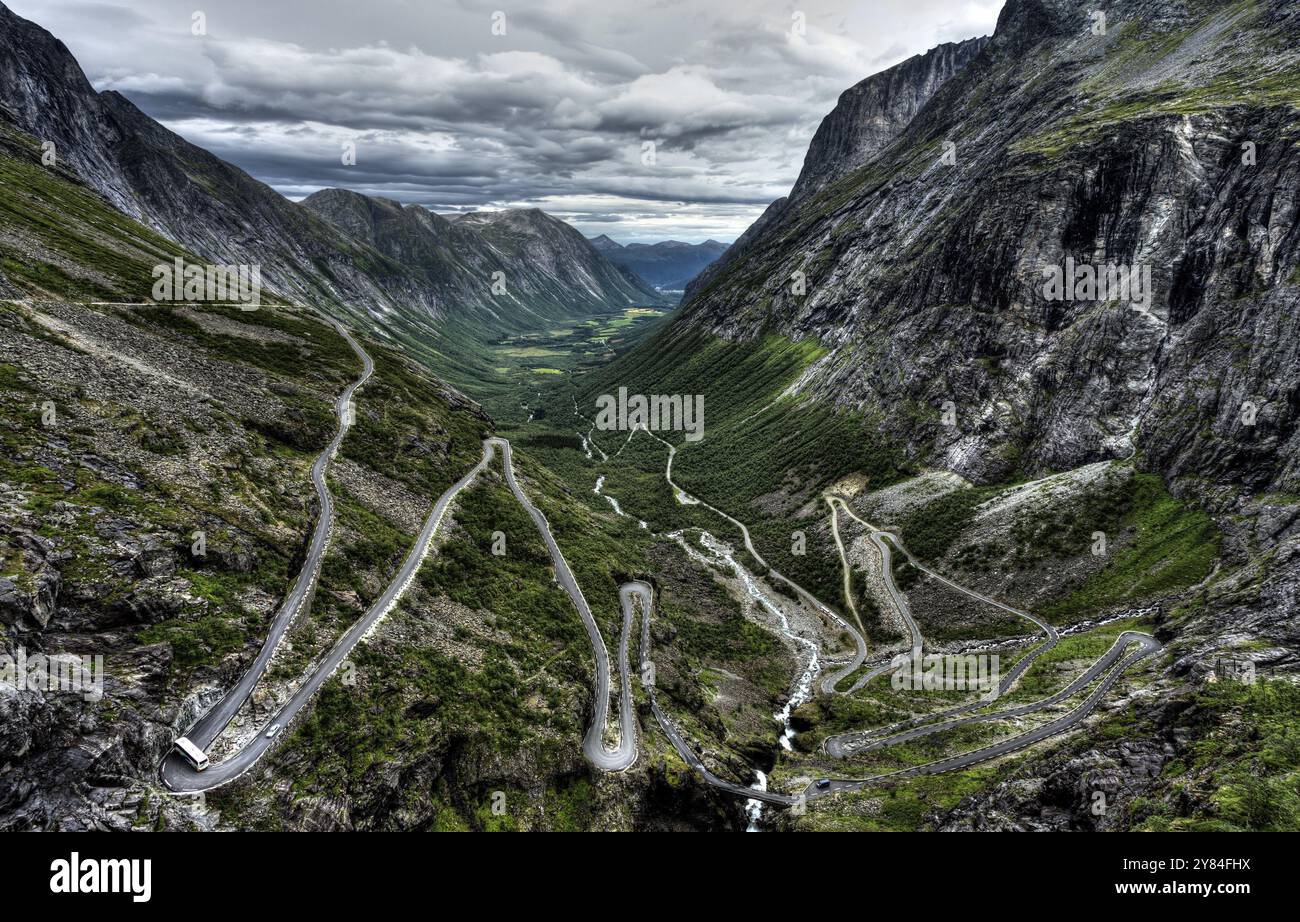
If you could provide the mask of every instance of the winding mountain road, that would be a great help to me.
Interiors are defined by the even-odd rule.
[[[515,478],[510,442],[502,438],[485,439],[480,462],[438,498],[406,560],[390,584],[365,614],[344,634],[293,695],[265,724],[281,728],[272,736],[261,730],[231,757],[200,772],[172,751],[160,766],[160,776],[168,788],[179,793],[210,790],[241,776],[257,763],[356,646],[397,603],[419,571],[450,505],[493,461],[497,449],[502,452],[504,474],[509,489],[531,517],[545,543],[554,566],[556,582],[570,595],[584,622],[596,659],[595,716],[583,741],[584,754],[598,769],[617,772],[631,766],[637,758],[637,729],[629,675],[626,668],[631,624],[630,606],[625,606],[620,643],[620,670],[619,745],[609,750],[603,742],[608,715],[610,663],[603,638],[587,603],[542,514],[529,499]],[[283,606],[284,620],[278,619],[253,666],[222,700],[219,715],[206,715],[195,727],[202,728],[201,745],[190,730],[189,739],[206,749],[252,693],[293,615],[307,598],[305,588],[294,607]],[[310,557],[295,587],[295,591],[309,579],[314,582],[326,541],[322,543],[314,563]],[[320,465],[322,485],[324,469],[346,431],[346,418],[341,414],[340,432]],[[316,532],[327,536],[332,517],[323,514]],[[344,406],[359,382],[339,400]],[[372,368],[367,357],[367,377]]]
[[[336,323],[335,328],[361,360],[363,368],[360,377],[343,391],[334,404],[338,425],[335,436],[313,463],[310,474],[320,508],[303,565],[295,582],[274,617],[261,650],[243,677],[186,732],[185,737],[205,751],[224,730],[247,699],[269,665],[278,646],[288,628],[313,595],[322,562],[328,546],[334,519],[334,504],[326,482],[328,466],[339,449],[352,423],[352,403],[355,393],[373,375],[374,365],[372,359],[345,328]],[[163,763],[164,777],[176,773],[175,763],[189,765],[172,753]]]
[[[605,741],[609,716],[611,664],[600,628],[544,516],[517,482],[509,440],[492,436],[484,440],[482,457],[466,474],[439,497],[400,570],[369,610],[341,637],[267,724],[282,732],[259,732],[233,755],[201,772],[173,752],[160,765],[160,777],[173,792],[206,791],[239,777],[259,761],[357,645],[396,604],[416,576],[452,503],[501,453],[504,478],[514,498],[525,508],[548,550],[557,584],[570,596],[584,624],[595,660],[594,714],[583,741],[584,756],[599,770],[613,772],[629,769],[638,757],[638,730],[631,688],[630,638],[638,607],[641,613],[640,674],[656,721],[682,759],[714,788],[742,797],[787,806],[900,778],[956,770],[1006,755],[1068,730],[1086,718],[1128,667],[1162,649],[1154,637],[1127,631],[1088,670],[1051,697],[985,714],[967,713],[990,706],[984,700],[875,730],[841,734],[825,740],[827,754],[842,757],[891,746],[958,727],[1025,716],[1065,702],[1096,682],[1096,687],[1073,710],[1044,724],[981,749],[871,777],[831,779],[825,788],[812,784],[799,795],[762,791],[718,777],[699,758],[658,703],[650,657],[650,626],[653,610],[653,589],[637,579],[619,588],[622,619],[618,665],[620,675],[618,741],[612,748]],[[341,326],[339,332],[363,361],[363,373],[337,400],[338,433],[311,467],[321,509],[302,569],[275,618],[256,660],[237,684],[187,732],[188,739],[206,750],[250,697],[293,619],[310,603],[335,517],[325,475],[351,424],[350,406],[356,391],[373,373],[373,361]],[[970,590],[930,570],[913,557],[894,534],[878,530],[857,516],[841,496],[827,499],[864,526],[881,553],[885,585],[911,633],[914,654],[923,644],[906,599],[892,582],[891,543],[914,566],[958,592],[1030,620],[1044,631],[1048,640],[1023,657],[999,685],[999,693],[1009,690],[1035,659],[1058,642],[1058,632],[1040,619]],[[856,640],[856,656],[822,682],[827,693],[864,663],[867,653],[864,635],[788,577],[770,567],[755,547],[745,524],[686,492],[671,480],[675,446],[645,430],[669,449],[665,477],[680,501],[701,504],[737,527],[751,556],[810,605],[849,632]],[[835,537],[847,566],[835,518]],[[1120,658],[1136,641],[1138,650]]]
[[[680,503],[699,505],[711,511],[736,527],[742,535],[743,544],[753,559],[766,569],[767,575],[784,583],[793,590],[800,599],[847,632],[853,639],[855,651],[852,657],[827,677],[823,682],[823,690],[832,690],[839,681],[856,671],[865,661],[868,652],[865,639],[862,633],[800,585],[771,566],[754,545],[749,529],[745,524],[724,511],[689,493],[672,480],[672,465],[676,455],[677,448],[648,429],[642,427],[631,431],[629,439],[638,431],[642,431],[668,448],[668,458],[664,477]]]
[[[707,767],[686,742],[670,719],[659,706],[653,687],[647,688],[653,713],[661,728],[683,760],[713,787],[738,796],[778,805],[791,806],[845,791],[852,791],[918,775],[937,774],[969,767],[1013,753],[1072,729],[1089,716],[1114,684],[1131,665],[1163,648],[1151,635],[1129,631],[1121,635],[1107,653],[1086,672],[1056,694],[1044,699],[995,713],[971,716],[881,739],[867,748],[882,748],[926,735],[968,725],[1028,715],[1060,703],[1078,694],[1104,674],[1100,684],[1074,709],[1048,723],[982,748],[932,762],[858,779],[830,779],[827,787],[819,789],[814,782],[798,795],[759,790],[720,778]],[[651,606],[644,583],[624,584],[622,592],[634,594],[642,600],[643,622],[642,659],[648,659],[648,635]],[[1122,652],[1136,641],[1138,649],[1111,668]],[[629,618],[629,603],[625,594],[624,617]]]
[[[513,495],[529,514],[545,543],[554,568],[556,581],[569,595],[583,620],[595,657],[596,665],[595,714],[583,741],[583,753],[594,766],[606,771],[621,771],[631,766],[637,758],[636,723],[627,664],[629,637],[632,620],[629,605],[624,605],[620,645],[619,671],[621,678],[619,717],[620,721],[618,746],[612,750],[606,748],[604,741],[609,705],[610,666],[608,652],[601,633],[589,606],[543,515],[529,499],[515,478],[510,442],[502,438],[490,438],[487,443],[501,448],[506,482]]]
[[[267,727],[278,725],[282,731],[272,737],[261,731],[226,761],[213,764],[199,773],[186,760],[171,752],[161,764],[161,778],[172,791],[187,792],[208,790],[235,779],[251,768],[278,740],[290,723],[377,622],[393,608],[415,577],[431,546],[448,508],[454,500],[493,460],[492,444],[485,443],[482,458],[465,476],[440,496],[397,575],[366,613],[345,633],[294,694],[267,722]],[[241,689],[246,700],[256,683],[256,677],[249,684],[247,676],[223,701]],[[234,703],[234,711],[243,702]]]
[[[1095,688],[1071,711],[1041,725],[982,748],[927,763],[869,777],[828,779],[825,788],[812,783],[798,795],[759,790],[720,778],[703,763],[659,705],[652,685],[646,688],[656,721],[684,762],[715,788],[745,798],[786,806],[910,777],[958,770],[1008,755],[1074,728],[1094,711],[1104,696],[1131,666],[1163,649],[1161,644],[1149,634],[1127,630],[1088,670],[1054,694],[1040,700],[988,713],[970,713],[990,707],[994,700],[1009,691],[1036,660],[1059,643],[1059,632],[1042,619],[958,584],[927,567],[911,554],[895,534],[878,529],[854,513],[843,496],[827,496],[834,516],[836,501],[845,513],[864,526],[881,554],[884,584],[911,634],[913,656],[919,656],[924,642],[907,601],[892,579],[892,545],[917,569],[959,593],[1030,621],[1044,633],[1046,640],[1027,653],[999,683],[997,695],[886,727],[831,736],[822,745],[829,755],[839,758],[895,745],[965,726],[1023,717],[1059,705],[1097,683]],[[839,681],[857,669],[866,658],[864,638],[809,593],[770,567],[753,545],[748,528],[739,520],[688,493],[672,480],[671,471],[677,448],[645,429],[669,450],[665,478],[679,501],[702,505],[739,528],[749,554],[772,574],[857,636],[861,647],[852,667],[836,670],[822,682],[822,691],[833,694]],[[649,627],[653,601],[647,584],[634,581],[621,587],[625,634],[631,615],[631,599],[640,600],[643,613],[641,655],[643,663],[649,660]],[[891,667],[888,663],[861,677],[848,694]],[[844,564],[849,563],[833,516],[834,535]],[[1122,653],[1136,642],[1137,650],[1121,659]],[[846,598],[852,586],[846,575]]]

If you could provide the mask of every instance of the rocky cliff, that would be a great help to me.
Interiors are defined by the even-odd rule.
[[[946,81],[965,67],[987,45],[988,38],[983,37],[943,45],[866,78],[842,94],[835,109],[823,120],[811,143],[800,175],[790,194],[772,203],[759,218],[720,259],[700,273],[685,290],[689,299],[719,270],[748,249],[749,244],[782,214],[791,200],[804,198],[824,186],[831,179],[859,167],[886,146]]]
[[[881,133],[866,93],[847,95],[823,125],[795,191],[768,211],[724,260],[694,284],[675,326],[647,350],[705,335],[759,350],[772,334],[816,348],[818,356],[786,392],[789,407],[832,404],[866,430],[862,438],[897,449],[918,468],[946,468],[985,485],[1130,458],[1137,469],[1158,475],[1181,500],[1208,509],[1224,540],[1214,572],[1141,614],[1168,649],[1145,688],[1111,708],[1103,739],[1086,733],[1029,758],[1005,781],[932,818],[937,828],[1292,828],[1296,818],[1286,788],[1294,757],[1279,758],[1299,646],[1293,616],[1300,579],[1299,470],[1300,224],[1300,5],[1282,0],[1115,0],[1099,15],[1067,0],[1008,0],[994,35],[907,117]],[[1217,664],[1236,657],[1276,682],[1232,682]],[[994,543],[1023,555],[1035,552],[1011,528]],[[1179,551],[1174,540],[1152,556],[1152,567],[1170,567]],[[1111,796],[1111,813],[1092,811],[1096,790]],[[1086,287],[1100,270],[1109,289]]]
[[[1161,471],[1261,490],[1293,485],[1297,403],[1295,305],[1300,236],[1296,229],[1296,108],[1300,103],[1300,72],[1293,37],[1300,12],[1291,3],[1127,0],[1109,5],[1104,35],[1079,5],[1049,0],[1010,0],[992,40],[948,57],[968,62],[901,126],[883,132],[865,91],[848,94],[822,127],[794,194],[726,263],[694,287],[679,324],[735,339],[774,330],[830,348],[834,356],[800,384],[801,390],[880,416],[885,433],[916,459],[986,481],[1141,451]],[[1066,300],[1044,294],[1047,271],[1082,264],[1142,269],[1152,278],[1148,301]],[[940,408],[951,401],[956,425],[945,425]]]
[[[976,58],[990,40],[986,36],[960,42],[944,44],[868,78],[842,93],[836,106],[821,123],[810,144],[802,171],[788,198],[796,202],[814,193],[836,178],[862,166],[892,141],[944,84]]]

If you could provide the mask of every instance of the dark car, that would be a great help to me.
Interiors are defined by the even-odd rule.
[[[823,778],[816,781],[816,785],[817,789],[822,790],[828,789],[830,787],[831,783],[830,779]]]

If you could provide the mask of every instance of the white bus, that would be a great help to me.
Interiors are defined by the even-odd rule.
[[[181,737],[174,742],[174,751],[178,753],[198,771],[204,771],[209,765],[209,760],[204,752],[186,737]]]

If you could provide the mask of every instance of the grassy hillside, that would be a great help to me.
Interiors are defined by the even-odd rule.
[[[194,259],[185,250],[111,208],[100,196],[83,185],[68,171],[40,165],[41,150],[34,140],[0,123],[0,224],[7,232],[0,236],[0,267],[13,285],[28,292],[79,300],[140,300],[148,297],[153,284],[151,268],[179,256]]]

